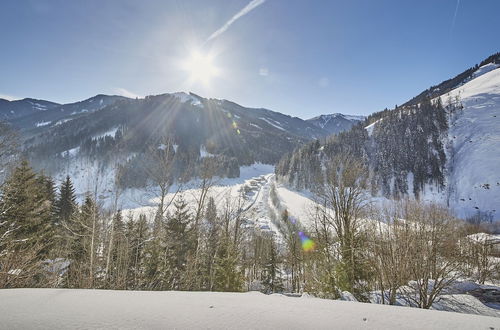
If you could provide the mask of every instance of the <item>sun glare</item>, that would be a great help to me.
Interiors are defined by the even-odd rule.
[[[211,79],[219,74],[219,71],[213,62],[213,56],[203,54],[199,52],[193,52],[188,60],[184,63],[184,69],[190,73],[190,79],[194,82],[200,82],[206,85],[210,83]]]

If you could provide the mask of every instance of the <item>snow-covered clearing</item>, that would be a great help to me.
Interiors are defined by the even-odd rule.
[[[40,122],[36,123],[35,127],[36,126],[37,127],[41,127],[46,126],[52,123],[50,122],[52,121],[47,121],[45,122]]]
[[[50,289],[0,289],[0,308],[1,322],[0,327],[7,329],[96,329],[208,329],[377,329],[500,329],[500,322],[499,318],[428,310],[344,301],[337,301],[306,297],[298,298],[279,295],[266,295],[254,292],[246,293],[185,292],[170,291],[164,292]]]
[[[311,220],[313,216],[314,212],[315,203],[312,196],[304,192],[298,192],[290,189],[280,184],[277,188],[277,193],[283,207],[285,207],[288,211],[290,216],[293,217],[306,227],[311,225]]]
[[[248,219],[249,224],[253,225],[267,231],[271,231],[277,233],[277,229],[272,225],[268,210],[268,193],[270,180],[273,176],[274,168],[272,165],[260,164],[256,164],[249,166],[244,166],[240,168],[240,178],[214,178],[213,185],[209,190],[208,197],[213,197],[217,207],[222,208],[228,198],[237,203],[239,197],[244,197],[240,201],[242,204],[243,216]],[[119,206],[124,209],[124,215],[131,215],[138,216],[140,213],[152,216],[156,211],[157,199],[158,193],[153,189],[130,189],[125,191],[120,199]],[[200,180],[193,180],[181,186],[174,185],[165,199],[168,201],[172,200],[179,196],[178,191],[188,203],[195,205],[201,194],[200,187],[201,183]]]
[[[274,127],[284,131],[285,129],[283,127],[279,126],[281,124],[278,122],[273,120],[272,122],[270,119],[269,119],[262,117],[258,118],[264,121],[270,125]]]

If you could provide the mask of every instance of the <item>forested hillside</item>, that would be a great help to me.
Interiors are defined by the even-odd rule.
[[[434,102],[428,99],[424,102],[415,106],[405,106],[370,117],[365,121],[354,126],[348,131],[332,137],[323,144],[313,142],[282,158],[276,167],[276,174],[283,180],[298,189],[309,189],[314,190],[325,174],[322,168],[337,154],[348,153],[356,156],[368,165],[371,170],[371,186],[374,193],[380,192],[385,196],[395,197],[408,193],[418,195],[423,189],[425,184],[437,184],[440,188],[443,184],[446,159],[442,138],[447,129],[446,111],[440,101]]]

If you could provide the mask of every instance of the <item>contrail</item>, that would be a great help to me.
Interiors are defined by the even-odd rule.
[[[450,34],[452,34],[454,29],[455,24],[458,11],[460,3],[460,0],[457,0],[457,2],[453,18],[451,27]]]
[[[217,37],[223,33],[236,21],[240,18],[247,14],[259,6],[263,4],[266,0],[252,0],[241,10],[236,14],[220,28],[210,35],[206,41],[207,42]]]

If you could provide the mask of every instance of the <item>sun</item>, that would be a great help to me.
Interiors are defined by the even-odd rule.
[[[194,82],[202,82],[205,86],[209,84],[211,80],[219,74],[219,70],[215,65],[213,61],[213,56],[209,54],[203,54],[197,51],[193,51],[182,67],[190,73],[190,79]]]

